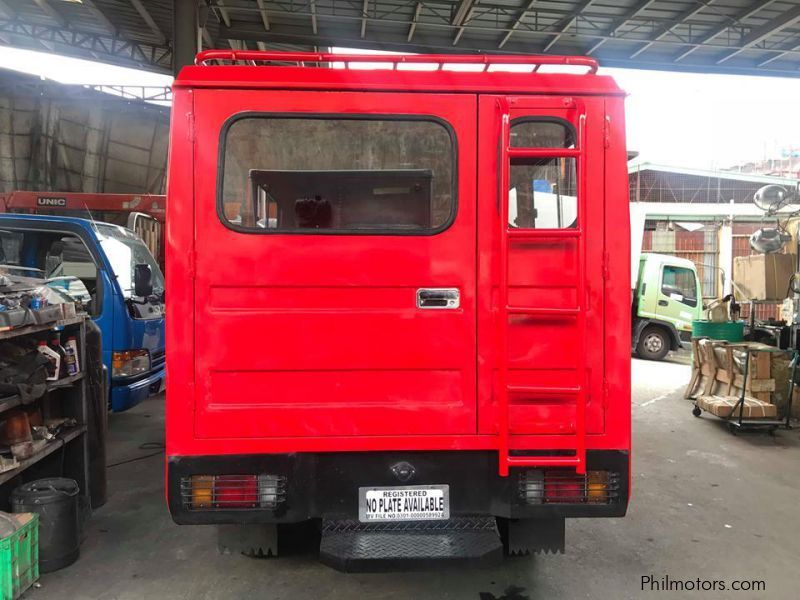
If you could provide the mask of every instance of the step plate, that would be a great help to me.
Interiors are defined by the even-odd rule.
[[[466,564],[495,565],[502,560],[503,550],[495,518],[455,518],[445,521],[426,521],[387,523],[362,523],[352,520],[323,520],[320,559],[324,564],[345,572],[366,572],[433,569],[441,568],[443,563],[462,565]]]

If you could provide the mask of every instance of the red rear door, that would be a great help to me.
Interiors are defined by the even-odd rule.
[[[479,229],[479,383],[479,432],[497,432],[497,405],[498,365],[506,362],[508,387],[530,391],[508,394],[510,434],[562,434],[564,447],[575,448],[579,402],[585,402],[586,433],[603,432],[603,342],[605,334],[603,316],[604,180],[603,99],[550,96],[509,97],[481,95],[479,109],[479,184],[479,221],[488,225]],[[532,236],[512,238],[508,241],[507,298],[500,298],[498,282],[501,265],[498,187],[501,160],[509,161],[509,230],[532,231]],[[508,113],[511,148],[542,150],[540,158],[509,158],[499,151],[501,117]],[[495,316],[501,302],[531,314],[508,314],[507,347],[500,348]],[[547,157],[546,152],[578,148],[580,142],[583,158]],[[578,196],[584,194],[585,214],[580,214]]]
[[[196,250],[195,309],[197,349],[195,435],[208,438],[476,433],[476,205],[475,200],[476,96],[369,93],[230,91],[195,91],[195,120],[203,125],[196,135]]]

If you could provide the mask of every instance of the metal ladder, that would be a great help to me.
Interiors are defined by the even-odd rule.
[[[580,110],[577,144],[575,148],[511,148],[510,131],[510,107],[507,99],[503,98],[498,103],[501,121],[500,184],[500,260],[499,295],[496,324],[497,354],[497,383],[499,476],[508,476],[510,467],[574,467],[578,474],[586,473],[585,422],[587,388],[586,365],[586,320],[587,294],[585,276],[585,254],[584,223],[586,218],[585,151],[585,112]],[[576,158],[578,185],[578,227],[574,229],[508,229],[510,164],[512,158]],[[575,387],[508,386],[508,341],[509,319],[511,315],[522,315],[538,320],[554,320],[575,319],[577,326],[577,369],[579,385]],[[565,238],[577,239],[577,306],[564,308],[540,308],[509,305],[508,287],[509,265],[509,245],[516,240],[538,241]],[[574,455],[560,456],[514,456],[510,452],[509,397],[520,395],[559,396],[573,396],[576,403],[576,416],[574,442]]]

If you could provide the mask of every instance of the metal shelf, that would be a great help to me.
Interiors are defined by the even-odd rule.
[[[65,388],[70,386],[74,383],[80,380],[84,377],[84,372],[82,371],[75,375],[53,381],[47,383],[47,390],[50,391],[57,389]]]
[[[69,319],[65,319],[44,324],[38,325],[29,325],[12,329],[8,329],[0,332],[0,340],[4,340],[26,335],[52,330],[57,330],[70,325],[77,325],[83,322],[85,317],[82,315]]]
[[[41,476],[62,476],[71,478],[77,481],[83,495],[88,498],[89,490],[89,447],[87,434],[89,419],[87,388],[87,373],[85,369],[77,374],[54,381],[46,382],[46,392],[33,402],[41,405],[43,416],[47,415],[51,406],[58,405],[57,415],[76,419],[76,425],[64,431],[48,442],[34,455],[24,460],[19,460],[16,468],[0,474],[0,486],[4,485],[31,467],[60,449],[65,453],[58,467],[59,461],[55,458],[42,469],[36,469]],[[70,334],[78,337],[79,359],[81,366],[86,366],[86,352],[85,315],[81,314],[73,318],[60,320],[40,325],[32,325],[0,331],[0,341],[54,331],[60,331],[67,327],[71,327]],[[21,398],[19,394],[0,399],[0,420],[3,412],[23,404]],[[56,399],[54,390],[69,390],[68,397]]]
[[[84,424],[70,429],[58,435],[56,439],[51,441],[37,454],[26,459],[19,461],[19,466],[12,470],[0,473],[0,486],[11,479],[24,471],[29,467],[37,463],[57,450],[86,432],[87,428]]]
[[[85,372],[81,371],[80,373],[69,377],[47,383],[47,392],[59,389],[63,389],[69,387],[76,382],[80,380],[85,376]],[[0,414],[23,404],[19,395],[13,395],[0,399]]]
[[[19,395],[14,395],[12,396],[5,397],[0,400],[0,414],[6,411],[21,405],[21,399]]]

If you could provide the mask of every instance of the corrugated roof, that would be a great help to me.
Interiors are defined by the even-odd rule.
[[[662,165],[645,162],[628,166],[629,173],[655,171],[670,174],[708,178],[722,179],[734,181],[768,184],[774,184],[794,187],[798,185],[798,179],[790,178],[786,178],[764,175],[759,175],[748,173],[741,173],[730,171],[695,169]]]
[[[420,52],[501,52],[517,54],[590,54],[607,66],[800,77],[800,2],[792,0],[436,0],[421,2],[414,0],[302,0],[295,2],[264,0],[207,0],[209,9],[205,23],[204,47],[273,48],[307,49],[335,46]],[[158,69],[168,70],[171,56],[172,0],[83,0],[79,2],[60,0],[0,0],[0,43]]]

